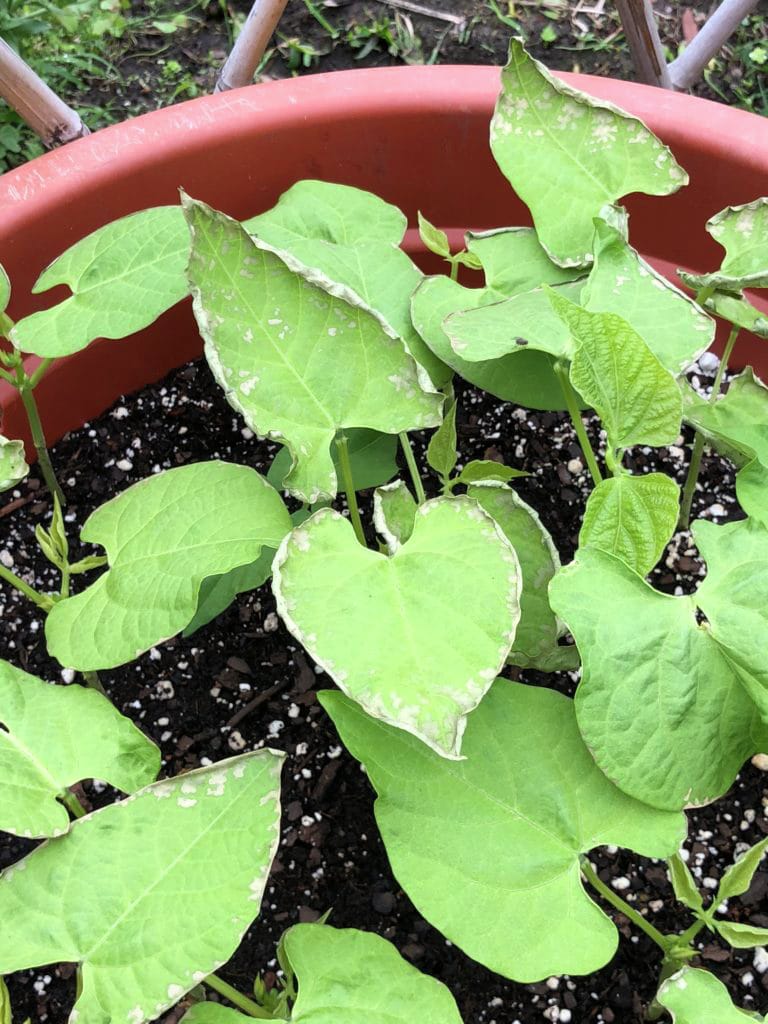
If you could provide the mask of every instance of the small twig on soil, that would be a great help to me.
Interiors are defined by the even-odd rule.
[[[225,728],[232,729],[238,725],[249,715],[260,706],[281,690],[285,688],[288,684],[288,680],[281,680],[266,690],[260,693],[231,717]]]
[[[378,0],[379,3],[404,10],[427,17],[446,22],[454,25],[461,30],[466,26],[466,17],[434,9],[411,1],[413,0]]]

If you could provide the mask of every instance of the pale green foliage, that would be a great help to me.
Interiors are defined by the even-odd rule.
[[[288,492],[309,503],[335,496],[338,482],[330,450],[336,431],[344,427],[367,427],[391,434],[440,423],[440,399],[391,329],[352,292],[296,262],[285,252],[278,254],[251,239],[238,223],[190,198],[183,199],[193,240],[189,269],[195,312],[205,343],[206,357],[228,400],[256,432],[288,445],[294,462],[283,483]]]
[[[768,469],[768,388],[754,373],[751,367],[747,368],[730,382],[727,393],[712,403],[704,401],[691,388],[683,387],[684,418],[701,431],[713,447],[741,466],[756,457],[762,465]]]
[[[202,580],[254,562],[264,546],[276,549],[291,527],[290,517],[279,495],[256,471],[244,466],[214,461],[180,467],[142,480],[99,508],[89,517],[80,534],[83,542],[102,545],[106,550],[110,568],[83,592],[54,604],[46,622],[46,636],[50,653],[65,665],[87,672],[123,664],[185,628],[195,615]]]
[[[583,676],[575,700],[580,729],[599,767],[627,793],[656,807],[671,809],[708,803],[727,791],[745,760],[768,744],[768,732],[729,655],[710,629],[697,623],[695,612],[699,603],[708,616],[712,606],[698,597],[672,597],[656,591],[618,559],[593,547],[581,550],[575,562],[561,570],[550,584],[550,603],[572,632],[582,658]]]
[[[689,908],[695,911],[703,910],[703,903],[702,896],[687,865],[678,852],[677,854],[667,860],[668,872],[676,898]]]
[[[299,924],[288,930],[282,940],[283,950],[298,981],[298,997],[290,1014],[293,1024],[371,1024],[385,1020],[389,1024],[461,1024],[461,1018],[452,995],[442,983],[421,973],[402,958],[393,945],[377,935],[353,929],[338,929],[318,924]]]
[[[659,446],[672,443],[679,435],[682,413],[682,400],[674,376],[666,370],[633,328],[617,314],[588,312],[552,291],[550,297],[554,309],[568,326],[576,346],[570,369],[570,377],[574,387],[599,414],[612,448],[621,449],[640,444]]]
[[[4,267],[0,264],[0,313],[2,313],[6,308],[10,300],[11,292],[11,286],[10,281]]]
[[[246,229],[276,249],[287,252],[307,267],[315,268],[327,279],[350,289],[370,308],[376,310],[403,341],[407,349],[426,370],[437,386],[445,384],[451,373],[424,344],[414,329],[410,317],[410,296],[422,279],[421,272],[399,246],[406,229],[406,218],[399,209],[368,192],[348,186],[306,179],[297,183],[287,190],[272,210],[243,222]]]
[[[452,486],[475,483],[486,481],[507,482],[513,479],[531,475],[526,471],[516,469],[492,460],[472,460],[463,467],[451,482]]]
[[[60,835],[68,830],[70,816],[57,798],[68,787],[84,779],[96,778],[107,782],[126,793],[130,793],[152,782],[160,769],[160,751],[131,721],[120,714],[107,698],[93,690],[74,685],[65,687],[51,685],[0,660],[0,774],[4,793],[0,805],[0,830],[29,838]]]
[[[713,342],[715,322],[700,311],[698,306],[645,262],[614,227],[599,218],[595,223],[594,265],[582,294],[582,303],[591,312],[607,312],[619,314],[640,336],[665,368],[676,375],[688,367]]]
[[[451,254],[449,240],[447,234],[442,230],[433,225],[419,210],[417,213],[419,235],[426,248],[431,252],[443,258],[448,258]]]
[[[491,149],[499,167],[531,211],[539,240],[552,259],[563,266],[581,266],[591,259],[593,235],[591,222],[623,195],[638,192],[662,196],[676,191],[689,180],[670,152],[640,121],[610,104],[579,91],[551,75],[545,67],[528,55],[519,39],[511,39],[509,60],[502,72],[502,88],[491,125]]]
[[[679,512],[679,487],[670,477],[658,472],[641,476],[623,474],[601,481],[589,495],[579,536],[579,547],[592,546],[613,554],[642,576],[646,576],[656,564],[675,530]]]
[[[29,467],[25,460],[25,450],[24,443],[19,440],[9,440],[0,434],[0,493],[13,488],[29,474]]]
[[[40,292],[62,284],[68,285],[73,294],[48,309],[33,313],[18,322],[12,330],[11,338],[18,349],[44,357],[59,357],[79,351],[96,338],[122,338],[149,325],[163,312],[187,295],[184,271],[189,245],[183,217],[177,206],[151,208],[110,223],[86,236],[51,263],[38,279],[33,291]]]
[[[724,292],[715,292],[705,303],[706,308],[727,321],[762,338],[768,338],[768,317],[764,311],[756,308],[744,297],[739,298]]]
[[[746,949],[768,945],[768,929],[748,924],[719,920],[714,920],[713,923],[716,930],[723,939],[733,948]]]
[[[623,845],[647,856],[663,857],[673,853],[684,833],[684,817],[643,806],[620,792],[597,768],[579,735],[571,701],[553,691],[500,680],[470,718],[463,745],[466,760],[456,763],[439,757],[412,737],[371,718],[343,695],[326,691],[319,696],[350,752],[364,764],[377,793],[376,817],[395,876],[421,914],[467,954],[495,972],[527,983],[563,973],[582,974],[598,969],[614,955],[618,936],[612,923],[584,892],[579,873],[579,855],[603,844]],[[429,827],[424,826],[425,808],[429,815]]]
[[[707,222],[707,230],[725,249],[726,254],[718,271],[702,275],[680,273],[683,280],[695,289],[712,286],[722,290],[738,293],[743,288],[768,288],[768,198],[764,197],[744,205],[725,208]]]
[[[660,989],[657,997],[662,1006],[670,1012],[674,1024],[755,1024],[755,1017],[735,1007],[726,988],[715,976],[704,970],[686,967],[664,982]]]
[[[468,714],[478,705],[502,667],[513,642],[519,615],[520,572],[515,553],[502,533],[476,502],[464,496],[434,499],[420,506],[411,538],[389,557],[360,546],[348,521],[333,509],[320,511],[286,537],[274,562],[273,586],[279,613],[288,629],[343,690],[377,718],[414,734],[445,757],[458,757]],[[471,604],[456,599],[462,593],[472,594]]]
[[[418,507],[416,502],[407,486],[401,479],[377,489],[374,494],[374,521],[377,531],[386,542],[389,553],[392,554],[409,539],[413,531]]]
[[[543,284],[556,285],[574,281],[585,272],[579,269],[563,268],[551,261],[542,247],[534,229],[527,227],[512,227],[478,233],[468,232],[466,238],[467,249],[478,258],[482,266],[487,287],[496,291],[502,296],[509,297],[538,288]]]
[[[519,561],[522,578],[522,591],[520,601],[521,614],[509,660],[518,665],[551,670],[557,667],[557,658],[575,654],[574,648],[560,648],[557,642],[563,627],[549,607],[548,583],[560,566],[560,559],[551,536],[541,522],[537,513],[510,488],[502,484],[486,483],[468,487],[468,492],[498,524],[515,550]]]
[[[443,422],[437,430],[431,437],[427,449],[426,457],[429,465],[438,475],[443,483],[447,482],[457,462],[457,445],[456,420],[457,404],[455,400],[450,402],[444,414]]]
[[[356,490],[362,490],[388,483],[398,472],[396,457],[398,442],[397,436],[360,428],[344,429],[353,477]],[[278,490],[282,490],[284,478],[291,470],[291,461],[290,450],[282,447],[275,457],[267,473],[267,480]],[[338,480],[340,474],[337,447],[334,443],[331,447],[331,454]]]
[[[244,1024],[253,1020],[253,1018],[227,1006],[209,1001],[194,1004],[182,1018],[181,1024]]]
[[[279,783],[282,755],[266,749],[156,783],[130,798],[76,821],[65,836],[49,841],[0,875],[0,919],[16,923],[0,933],[0,974],[60,961],[80,962],[82,987],[76,1005],[79,1024],[103,1024],[104,1020],[136,1022],[154,1019],[230,957],[257,913],[279,836]]]
[[[751,847],[732,865],[725,872],[720,882],[717,893],[717,899],[718,903],[736,896],[743,895],[750,887],[753,877],[768,849],[768,837]]]
[[[194,617],[182,631],[184,637],[190,636],[207,624],[229,607],[238,595],[258,588],[269,579],[271,572],[271,564],[275,554],[275,548],[265,546],[260,556],[254,561],[219,575],[207,577],[202,583],[199,590],[197,608]]]
[[[12,1024],[12,1009],[8,990],[2,978],[0,976],[0,1024]]]

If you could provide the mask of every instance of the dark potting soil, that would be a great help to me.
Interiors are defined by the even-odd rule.
[[[656,989],[660,957],[655,945],[609,908],[622,934],[618,953],[604,969],[590,976],[553,978],[536,985],[513,984],[474,963],[423,920],[393,877],[373,816],[373,792],[360,766],[347,754],[317,701],[317,691],[332,685],[300,649],[278,620],[269,586],[242,596],[219,618],[188,639],[172,639],[128,666],[101,674],[113,702],[160,745],[164,774],[173,775],[265,744],[285,751],[282,838],[260,915],[222,976],[246,993],[261,970],[268,985],[276,983],[275,947],[282,930],[299,921],[312,921],[332,907],[331,924],[372,930],[391,940],[409,961],[448,984],[467,1024],[530,1024],[544,1020],[589,1024],[638,1024]],[[164,381],[118,403],[100,419],[67,436],[52,453],[69,502],[66,515],[74,557],[79,557],[77,534],[87,515],[106,499],[149,474],[189,462],[220,458],[266,471],[276,446],[256,439],[226,403],[203,362],[178,369]],[[573,430],[564,415],[533,412],[503,403],[458,382],[460,459],[495,458],[533,473],[514,484],[552,532],[564,562],[573,556],[588,482]],[[705,890],[711,890],[736,855],[768,834],[768,773],[748,763],[727,798],[690,816],[689,864]],[[609,847],[592,853],[601,876],[663,931],[681,930],[691,919],[675,908],[664,865]],[[43,585],[56,583],[34,542],[34,524],[50,521],[51,503],[35,472],[0,508],[0,560]],[[24,599],[0,590],[0,633],[3,658],[46,679],[71,682],[74,677],[46,655],[41,617]],[[10,976],[14,1022],[64,1024],[75,997],[74,966],[53,965]],[[739,1006],[768,1012],[768,955],[763,951],[730,951],[708,935],[700,941],[701,962],[725,981]],[[722,521],[739,517],[731,464],[711,455],[706,458],[693,514]],[[669,592],[691,592],[704,570],[688,533],[674,538],[654,575],[654,584]],[[757,872],[749,892],[729,905],[729,918],[768,927],[768,865]],[[687,466],[687,437],[667,450],[634,449],[633,471],[665,470],[682,482]],[[517,672],[521,679],[573,693],[577,676]],[[22,857],[35,844],[4,836],[0,838],[0,869]],[[78,791],[88,807],[100,807],[114,795],[90,783]],[[706,389],[714,367],[693,380]],[[416,436],[416,449],[423,463],[424,439]],[[166,1014],[165,1022],[178,1021],[181,1009]]]

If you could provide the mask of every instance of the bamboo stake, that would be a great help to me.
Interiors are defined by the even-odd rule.
[[[214,89],[215,93],[221,92],[251,84],[256,69],[278,24],[288,0],[255,0],[245,23],[219,75]]]
[[[723,46],[742,20],[757,7],[759,0],[724,0],[678,58],[671,63],[668,69],[674,89],[687,90],[692,86],[709,62]]]
[[[89,130],[76,112],[61,100],[8,44],[0,38],[0,95],[36,133],[47,148],[53,148],[89,134]]]
[[[618,9],[639,81],[669,89],[673,88],[672,81],[666,62],[650,0],[616,0]]]

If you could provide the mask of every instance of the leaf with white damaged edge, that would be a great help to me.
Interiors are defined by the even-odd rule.
[[[371,193],[350,186],[305,179],[296,183],[283,194],[276,205],[265,213],[243,222],[243,227],[275,249],[289,253],[306,267],[314,268],[331,281],[351,289],[366,306],[376,311],[403,341],[407,350],[426,370],[437,387],[451,378],[450,370],[434,356],[414,330],[410,317],[410,296],[424,276],[400,246],[407,226],[407,219],[400,210]]]
[[[259,910],[266,880],[279,841],[281,752],[261,750],[159,782],[126,799],[76,821],[65,836],[47,842],[0,875],[0,919],[17,923],[0,934],[0,974],[62,961],[80,963],[79,993],[75,1007],[78,1024],[102,1024],[106,1021],[142,1022],[155,1019],[231,957]]]
[[[502,87],[491,125],[491,150],[502,172],[531,211],[539,240],[552,259],[563,266],[581,266],[591,259],[593,238],[592,221],[622,196],[637,192],[655,195],[671,194],[687,183],[688,178],[671,153],[638,119],[557,79],[541,64],[530,57],[519,40],[511,39],[508,63],[502,71]]]
[[[27,477],[30,470],[25,460],[25,450],[24,443],[19,440],[9,440],[0,434],[0,493],[11,489]]]
[[[366,427],[390,434],[439,424],[442,399],[390,328],[351,291],[250,236],[237,222],[186,196],[183,201],[192,236],[189,272],[196,317],[205,341],[205,355],[230,404],[241,413],[252,430],[288,445],[294,462],[283,486],[294,496],[309,503],[336,496],[337,476],[330,450],[337,430],[346,427]]]
[[[569,627],[582,657],[582,679],[574,699],[580,730],[598,765],[625,792],[653,806],[669,810],[705,804],[723,795],[746,760],[768,744],[768,731],[728,655],[707,624],[697,622],[698,595],[674,597],[656,591],[622,561],[598,549],[589,547],[580,550],[575,561],[559,571],[549,586],[551,607]]]
[[[679,434],[682,416],[682,399],[675,378],[660,362],[633,328],[617,314],[589,312],[550,290],[551,305],[570,330],[576,347],[570,368],[570,379],[575,388],[600,416],[612,447],[617,450],[637,445],[661,446],[672,443]]]
[[[768,288],[768,197],[763,197],[747,204],[726,208],[715,215],[708,221],[706,227],[711,236],[724,248],[726,253],[718,271],[704,274],[678,272],[685,283],[697,290],[713,287],[720,290],[738,292],[745,288]]]
[[[285,539],[274,562],[273,588],[279,613],[291,633],[344,691],[375,717],[413,734],[446,758],[458,758],[468,715],[478,706],[504,664],[512,644],[519,616],[520,568],[513,549],[493,520],[470,497],[436,498],[420,506],[411,537],[390,556],[361,547],[348,520],[333,510],[321,510]],[[469,604],[454,600],[461,593],[473,594]]]
[[[594,265],[582,294],[582,304],[590,312],[606,312],[619,314],[637,332],[665,368],[676,375],[692,364],[710,345],[714,337],[715,321],[704,314],[696,304],[645,262],[616,229],[598,218],[595,223]]]
[[[373,519],[377,532],[385,539],[390,555],[394,553],[401,545],[407,542],[413,532],[418,506],[406,484],[401,479],[377,489],[374,494],[374,504]]]
[[[537,513],[510,488],[502,484],[488,482],[468,487],[468,495],[476,500],[501,528],[513,547],[519,560],[522,579],[520,606],[521,614],[509,660],[514,664],[546,670],[546,666],[563,651],[576,652],[573,648],[559,648],[558,639],[564,631],[549,605],[548,583],[560,566],[560,558],[551,536],[542,523]]]
[[[52,686],[0,659],[0,775],[3,781],[3,796],[0,805],[0,830],[31,838],[60,835],[69,829],[69,815],[58,799],[67,788],[82,780],[93,778],[105,781],[123,792],[130,793],[152,782],[160,769],[160,751],[131,721],[120,714],[107,698],[93,690],[76,686]]]
[[[184,629],[195,615],[202,580],[254,562],[264,547],[277,548],[292,525],[281,496],[257,473],[248,467],[213,461],[174,468],[136,483],[91,514],[80,533],[82,541],[105,547],[110,568],[83,592],[56,602],[47,617],[45,629],[49,652],[64,665],[88,672],[123,664]]]
[[[188,291],[184,273],[189,247],[189,240],[181,210],[176,205],[147,209],[112,222],[96,230],[70,247],[43,271],[32,290],[35,294],[63,284],[70,287],[72,294],[53,307],[33,313],[17,322],[11,333],[12,342],[21,350],[47,358],[58,358],[81,350],[96,338],[124,338],[149,325],[162,313],[185,297]]]
[[[764,1020],[736,1007],[732,1002],[727,989],[714,975],[702,969],[685,967],[664,982],[658,992],[657,1000],[671,1015],[674,1024],[755,1024],[755,1020]]]
[[[596,547],[617,557],[642,576],[646,576],[656,564],[676,529],[679,513],[679,486],[669,477],[659,472],[640,476],[624,474],[600,481],[588,497],[579,539],[579,547]]]
[[[580,856],[597,846],[614,843],[650,857],[666,857],[676,850],[686,830],[683,815],[657,811],[627,797],[598,770],[578,732],[571,700],[549,689],[525,686],[502,678],[470,717],[464,741],[465,760],[455,763],[439,757],[410,736],[373,719],[342,694],[326,691],[318,696],[351,754],[363,764],[378,795],[375,815],[395,877],[422,915],[466,954],[501,975],[526,983],[565,973],[586,975],[612,958],[619,938],[614,925],[585,892],[580,877]],[[429,808],[429,827],[424,828],[424,809]]]

